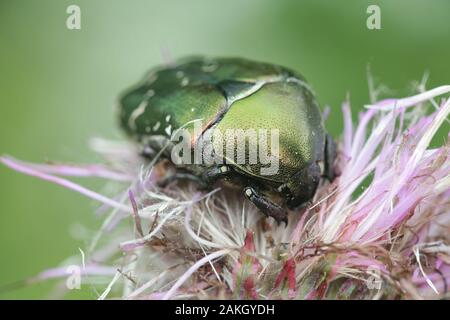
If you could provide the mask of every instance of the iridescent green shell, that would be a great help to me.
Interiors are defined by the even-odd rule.
[[[145,141],[146,137],[159,135],[168,137],[176,129],[195,119],[202,119],[203,131],[213,127],[224,131],[228,129],[279,129],[280,139],[280,157],[279,172],[272,176],[261,177],[258,173],[260,168],[259,164],[243,166],[236,164],[237,169],[244,174],[261,179],[284,183],[294,174],[314,161],[322,160],[325,141],[325,132],[317,102],[311,89],[302,76],[278,65],[256,62],[239,58],[220,58],[214,59],[192,58],[180,61],[175,65],[153,70],[135,87],[124,94],[120,100],[120,121],[123,129],[138,141]],[[186,127],[192,131],[193,126]]]

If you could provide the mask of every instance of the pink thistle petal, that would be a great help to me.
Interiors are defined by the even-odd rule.
[[[247,230],[245,239],[242,247],[240,251],[240,255],[238,261],[234,264],[232,272],[233,286],[233,290],[237,296],[241,293],[241,287],[244,289],[242,293],[246,295],[254,295],[254,289],[251,290],[251,283],[253,285],[256,274],[260,271],[262,267],[259,261],[254,255],[256,252],[253,236],[253,232],[251,230]]]
[[[128,193],[129,194],[129,198],[132,205],[133,211],[133,216],[135,223],[135,227],[140,237],[143,237],[144,235],[143,229],[142,228],[141,219],[139,213],[137,204],[133,193],[131,189],[130,189]]]
[[[351,150],[352,144],[353,130],[352,117],[351,113],[350,104],[347,102],[345,102],[342,107],[342,110],[344,118],[344,128],[343,147],[343,151],[347,158],[351,158]]]
[[[366,105],[366,108],[380,110],[391,110],[395,108],[404,108],[413,106],[425,101],[432,99],[437,96],[450,92],[450,85],[446,85],[444,86],[438,87],[420,94],[413,96],[401,99],[388,99],[384,100],[372,105]]]
[[[51,269],[47,269],[29,280],[32,283],[39,281],[43,281],[51,279],[68,277],[72,274],[70,271],[69,266],[62,266],[64,267],[59,267]],[[80,267],[80,275],[103,276],[109,276],[113,275],[117,272],[117,268],[112,267],[108,266],[104,266],[95,264],[91,264],[84,267]]]
[[[88,189],[68,180],[38,171],[38,170],[28,166],[26,164],[18,163],[11,159],[6,157],[0,157],[0,162],[1,162],[12,169],[22,173],[48,181],[55,183],[64,187],[80,193],[90,198],[98,201],[117,209],[122,210],[128,212],[130,211],[129,207],[123,204]]]
[[[6,158],[16,163],[36,170],[43,173],[53,174],[66,176],[85,177],[98,177],[118,181],[131,182],[133,179],[133,177],[127,174],[107,168],[104,166],[96,164],[92,164],[74,165],[53,163],[49,164],[39,164],[31,163],[19,160],[9,156],[5,156],[2,158]]]
[[[230,249],[222,249],[206,256],[198,261],[183,274],[175,283],[171,288],[163,297],[162,300],[167,300],[171,298],[175,293],[194,272],[199,268],[206,263],[210,262],[227,254],[230,253]]]
[[[255,287],[254,278],[250,276],[244,280],[244,284],[243,286],[247,297],[252,299],[256,300],[260,299],[259,298]]]
[[[272,292],[280,287],[281,284],[285,281],[287,281],[288,291],[288,297],[292,299],[293,298],[295,297],[296,293],[296,282],[295,277],[296,267],[295,260],[294,258],[290,258],[285,262],[281,271],[277,277]]]

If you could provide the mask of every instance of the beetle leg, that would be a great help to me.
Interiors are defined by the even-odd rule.
[[[286,211],[280,206],[259,193],[252,187],[244,187],[244,193],[247,198],[267,216],[273,217],[277,221],[278,225],[283,221],[287,227],[288,222],[287,215]]]
[[[315,161],[307,167],[299,171],[293,175],[291,177],[287,183],[287,187],[289,191],[290,196],[287,200],[288,207],[293,208],[297,207],[302,204],[308,201],[313,197],[319,183],[321,172],[319,165]]]
[[[155,157],[156,156],[156,152],[150,146],[146,145],[141,148],[140,153],[141,156],[147,159],[151,159]]]
[[[229,176],[232,172],[230,167],[225,165],[220,165],[222,166],[213,167],[204,172],[203,177],[206,182],[211,185],[212,184],[218,180],[225,177]]]
[[[228,166],[222,165],[223,166],[213,167],[208,169],[200,176],[195,175],[189,172],[176,172],[173,174],[168,175],[158,182],[158,186],[163,188],[174,181],[179,180],[189,180],[199,184],[200,188],[207,189],[211,185],[215,183],[218,179],[223,178],[231,174],[231,170]]]
[[[336,159],[336,145],[332,137],[328,134],[326,134],[325,153],[325,165],[324,176],[330,181],[334,180],[335,174],[334,167],[333,167],[335,159]]]
[[[176,172],[176,173],[166,176],[157,183],[158,187],[164,188],[171,183],[177,180],[187,180],[192,181],[200,185],[201,188],[207,188],[207,184],[202,179],[197,176],[193,174],[189,173]]]

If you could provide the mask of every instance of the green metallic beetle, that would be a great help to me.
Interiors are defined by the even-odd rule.
[[[176,173],[166,177],[160,183],[161,187],[176,179],[192,179],[207,188],[218,180],[226,180],[243,189],[244,195],[266,215],[287,223],[286,207],[293,208],[311,200],[321,177],[334,178],[333,163],[336,155],[335,144],[324,128],[318,104],[310,87],[301,75],[281,66],[237,58],[218,58],[214,59],[197,57],[180,60],[175,64],[152,70],[138,85],[124,93],[119,100],[120,126],[141,145],[143,157],[152,158],[158,153],[163,158],[169,158],[174,146],[171,136],[177,130],[184,127],[192,136],[192,148],[210,130],[242,130],[266,128],[277,128],[279,133],[279,147],[278,151],[279,169],[272,175],[259,174],[262,164],[258,163],[241,164],[233,159],[224,159],[223,164],[206,164],[202,163],[178,165]],[[193,122],[198,119],[202,120],[201,130],[195,134]],[[245,143],[250,146],[255,141],[244,138]],[[224,144],[233,142],[225,139]]]

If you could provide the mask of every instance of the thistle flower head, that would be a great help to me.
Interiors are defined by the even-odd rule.
[[[354,125],[349,102],[343,104],[344,129],[335,166],[340,175],[331,183],[322,180],[312,203],[289,213],[289,223],[286,227],[266,218],[236,191],[222,186],[208,192],[201,191],[193,184],[173,184],[163,189],[154,184],[164,172],[164,163],[146,163],[138,157],[136,147],[130,143],[94,139],[91,144],[94,150],[105,157],[105,165],[30,164],[7,157],[0,158],[4,164],[18,171],[62,185],[102,203],[98,213],[107,213],[102,226],[83,253],[83,281],[102,286],[103,292],[98,298],[150,299],[213,298],[255,299],[352,299],[435,298],[448,297],[447,284],[450,279],[450,152],[448,136],[443,144],[434,148],[429,145],[440,127],[448,123],[450,100],[434,101],[438,96],[450,91],[450,86],[444,86],[403,99],[388,99],[367,106]],[[61,176],[81,176],[106,178],[111,186],[109,197],[88,189]],[[64,276],[63,267],[45,271],[29,281],[37,281]],[[426,113],[431,104],[434,112]]]

